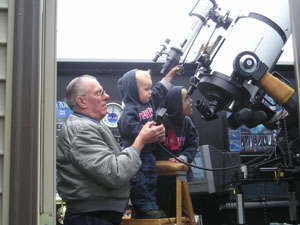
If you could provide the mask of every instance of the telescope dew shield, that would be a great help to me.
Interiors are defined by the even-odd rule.
[[[291,97],[294,94],[295,90],[283,82],[278,79],[268,72],[264,74],[264,75],[259,82],[259,86],[263,88],[266,93],[276,101],[277,101],[279,105],[284,105]]]

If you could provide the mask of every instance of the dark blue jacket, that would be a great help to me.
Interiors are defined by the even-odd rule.
[[[150,100],[147,104],[144,104],[139,101],[139,96],[137,84],[135,76],[137,69],[133,69],[124,74],[118,81],[117,87],[121,93],[122,101],[124,102],[125,106],[121,116],[118,122],[118,126],[121,137],[123,147],[131,146],[144,124],[145,124],[149,121],[155,120],[156,116],[155,112],[162,102],[163,99],[168,92],[168,88],[164,86],[163,82],[158,82],[152,89],[152,94]],[[156,144],[150,144],[145,146],[142,152],[151,152],[155,148]]]
[[[191,163],[193,161],[199,145],[199,136],[197,130],[189,116],[183,116],[182,105],[182,98],[181,89],[185,87],[181,86],[174,86],[168,93],[165,99],[164,108],[167,108],[167,117],[165,117],[163,123],[165,127],[166,131],[166,138],[164,143],[162,143],[165,148],[170,152],[178,157],[183,155],[187,162]],[[155,153],[157,160],[167,160],[174,157],[171,156],[159,146],[155,151]]]

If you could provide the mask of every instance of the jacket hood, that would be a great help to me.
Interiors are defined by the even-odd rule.
[[[122,100],[126,105],[126,103],[130,103],[139,102],[139,96],[137,84],[136,79],[136,73],[137,69],[134,69],[127,72],[118,80],[117,87],[119,89],[122,99]]]
[[[164,107],[167,108],[168,118],[174,122],[174,123],[178,123],[182,122],[183,117],[182,106],[182,95],[181,90],[185,87],[181,86],[174,86],[168,93],[166,96],[164,103]]]

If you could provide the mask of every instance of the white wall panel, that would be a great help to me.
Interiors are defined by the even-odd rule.
[[[8,205],[9,193],[8,189],[9,185],[10,149],[10,133],[11,103],[10,98],[12,91],[11,85],[11,81],[12,61],[10,60],[12,55],[13,30],[14,4],[14,0],[0,0],[0,225],[4,225],[8,224],[8,215],[9,209]]]
[[[0,9],[0,43],[6,43],[7,41],[7,23],[8,25],[7,20],[7,10],[1,10],[1,7]]]
[[[7,54],[7,50],[6,52],[7,47],[6,44],[0,44],[0,80],[5,79],[6,75],[7,62],[6,58]]]

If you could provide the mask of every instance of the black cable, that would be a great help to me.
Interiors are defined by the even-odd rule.
[[[189,163],[187,163],[182,160],[177,156],[173,154],[169,151],[160,143],[158,143],[161,148],[168,154],[172,157],[177,159],[180,162],[188,166],[189,166],[200,169],[210,171],[221,171],[226,170],[239,168],[245,166],[252,166],[259,165],[259,163],[265,162],[269,160],[261,160],[261,162],[252,163],[254,162],[259,159],[262,158],[268,154],[266,153],[264,153],[264,154],[249,161],[244,163],[244,164],[228,167],[220,168],[211,168],[213,169],[197,166],[196,165]]]
[[[293,141],[292,139],[290,146],[291,144],[291,150],[293,148],[295,144],[297,144],[300,140],[300,136],[296,137]]]
[[[283,134],[286,147],[288,160],[288,166],[291,167],[292,167],[292,152],[289,145],[288,133],[287,122],[285,118],[282,118],[283,128],[284,136]]]
[[[257,163],[261,163],[259,162],[255,162],[257,161],[264,158],[265,157],[269,155],[269,152],[264,152],[263,154],[252,159],[244,163],[244,165],[248,165],[253,166]],[[266,160],[261,160],[261,162],[265,161]]]
[[[281,145],[277,145],[277,147],[280,151],[283,157],[283,162],[285,167],[288,167],[287,162],[286,156],[283,148]]]
[[[261,156],[255,157],[255,158],[251,160],[244,164],[250,164],[249,167],[257,168],[255,167],[262,165],[262,163],[264,163],[269,162],[272,157],[273,153],[277,151],[276,150],[277,148],[278,147],[279,150],[279,146],[276,147],[272,150],[264,152]],[[265,158],[266,156],[270,156],[266,159]],[[259,160],[262,159],[262,160],[257,162],[255,161]],[[277,158],[279,158],[278,156]]]
[[[198,36],[201,30],[200,28],[199,30],[198,30],[196,35],[192,41],[192,42],[188,49],[187,53],[186,53],[184,58],[182,62],[182,66],[184,64],[191,49],[194,44],[194,43]]]
[[[194,6],[189,13],[189,14],[191,17],[192,13],[200,1],[201,0],[198,0]]]
[[[221,171],[231,169],[239,168],[244,165],[238,165],[229,167],[219,168],[211,168],[213,169],[197,166],[196,165],[189,163],[187,163],[182,160],[175,155],[170,152],[160,143],[158,143],[161,148],[171,156],[174,158],[175,158],[180,162],[188,166],[189,166],[200,169],[210,171]]]

